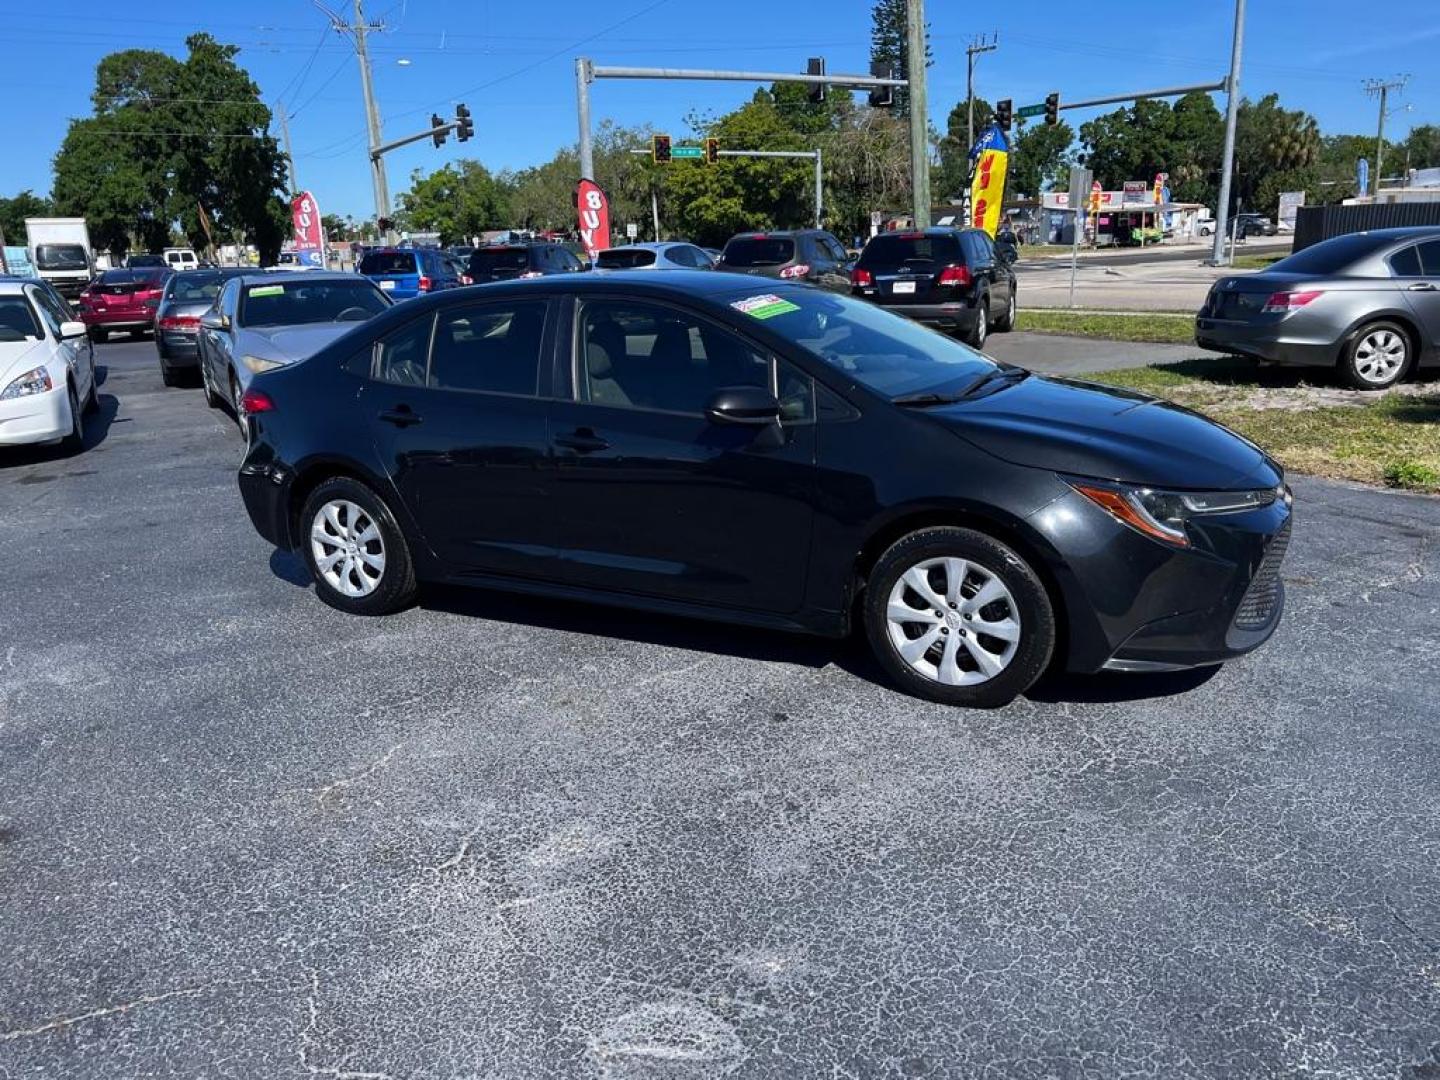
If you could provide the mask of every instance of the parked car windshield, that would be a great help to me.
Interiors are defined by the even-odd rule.
[[[724,298],[731,308],[754,318],[840,372],[876,392],[891,398],[923,392],[952,393],[999,367],[995,362],[953,339],[860,299],[815,290],[785,289],[782,296],[749,290]]]
[[[496,248],[478,249],[472,253],[469,264],[472,274],[489,272],[505,269],[525,269],[528,261],[528,253],[526,248],[509,247],[511,248]]]
[[[87,270],[89,266],[84,247],[78,244],[42,244],[36,246],[36,263],[38,268],[48,270]]]
[[[136,284],[158,284],[164,276],[163,272],[145,268],[138,269],[113,269],[104,271],[98,280],[98,284],[105,286]]]
[[[360,267],[360,273],[366,275],[409,274],[417,272],[415,255],[410,252],[372,252],[363,257]]]
[[[0,342],[19,342],[30,338],[41,339],[41,331],[28,302],[23,295],[0,295]]]
[[[166,267],[165,261],[160,255],[148,254],[131,255],[127,260],[127,265],[132,268]]]
[[[169,300],[176,303],[194,303],[214,300],[227,278],[234,275],[218,271],[193,271],[175,275],[171,280],[168,287]]]
[[[916,233],[911,234],[883,234],[875,236],[866,245],[859,261],[861,266],[903,266],[907,264],[919,264],[927,266],[965,261],[956,235],[928,235]]]
[[[1280,260],[1269,267],[1267,272],[1324,275],[1332,274],[1373,253],[1377,248],[1393,242],[1393,238],[1380,238],[1365,234],[1351,234],[1333,238],[1314,245]]]
[[[596,265],[598,269],[623,269],[643,267],[653,265],[656,260],[656,253],[651,250],[631,248],[606,249],[598,253]]]
[[[256,283],[245,288],[239,323],[247,327],[285,326],[342,321],[362,321],[385,310],[390,304],[374,285],[364,280],[297,281]]]
[[[795,245],[792,239],[784,237],[755,237],[737,237],[727,243],[722,258],[726,265],[736,267],[758,267],[784,265],[794,257]]]

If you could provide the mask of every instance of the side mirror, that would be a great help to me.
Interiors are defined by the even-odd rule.
[[[780,405],[776,398],[768,389],[750,386],[720,388],[706,405],[706,417],[711,423],[763,426],[778,422],[780,415]]]
[[[60,324],[59,330],[61,339],[69,339],[83,337],[87,335],[87,327],[82,321],[65,321]]]
[[[200,324],[203,328],[216,331],[224,331],[229,329],[229,318],[221,312],[210,311],[201,316]]]

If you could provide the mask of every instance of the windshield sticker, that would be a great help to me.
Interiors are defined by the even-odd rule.
[[[799,310],[798,305],[773,294],[763,294],[732,302],[732,308],[758,319],[766,319],[789,312]]]
[[[285,286],[277,284],[251,287],[247,291],[247,295],[251,297],[283,295]]]

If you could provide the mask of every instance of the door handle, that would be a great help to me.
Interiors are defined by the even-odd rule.
[[[400,405],[394,408],[381,411],[378,415],[379,419],[401,428],[420,423],[422,418],[407,405]]]
[[[594,434],[593,430],[586,428],[581,428],[569,434],[556,437],[555,444],[582,454],[600,451],[608,449],[610,445],[608,441]]]
[[[1437,286],[1432,283],[1416,283],[1407,287],[1407,291],[1417,291],[1432,292],[1437,290]]]

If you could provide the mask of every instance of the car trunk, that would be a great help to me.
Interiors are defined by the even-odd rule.
[[[157,305],[161,292],[158,281],[146,278],[126,281],[98,282],[90,288],[91,306],[96,310],[111,314],[131,314],[142,316],[151,313]]]
[[[373,252],[362,259],[359,273],[375,282],[380,289],[388,294],[415,296],[420,292],[420,276],[417,257],[410,252]]]
[[[917,234],[877,235],[867,246],[855,269],[870,275],[875,292],[866,297],[881,305],[912,304],[932,305],[955,302],[964,299],[973,283],[958,236]]]
[[[780,279],[784,270],[793,263],[796,256],[796,244],[792,237],[759,236],[736,237],[726,245],[718,268],[722,270]]]
[[[480,284],[494,281],[515,279],[529,272],[529,250],[524,247],[496,247],[478,250],[471,254],[469,275],[473,284]]]

